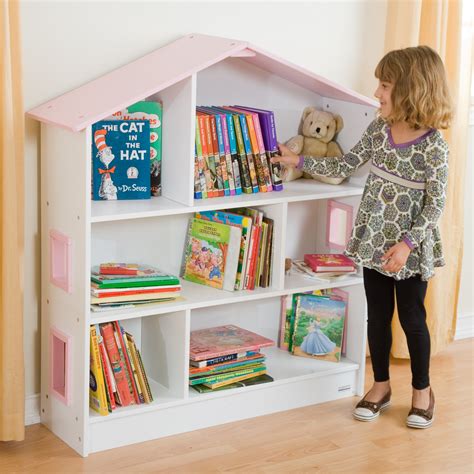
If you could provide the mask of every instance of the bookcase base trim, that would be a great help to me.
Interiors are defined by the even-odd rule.
[[[92,423],[89,427],[89,453],[97,452],[118,447],[237,421],[352,396],[357,392],[357,370],[322,377],[308,378],[285,384],[269,384],[260,390],[242,390],[235,393],[232,397],[208,398],[152,412],[143,412],[120,418],[114,418],[101,423]]]

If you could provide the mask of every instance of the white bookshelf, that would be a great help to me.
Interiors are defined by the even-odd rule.
[[[204,58],[170,77],[157,77],[155,89],[143,86],[143,96],[135,83],[133,94],[109,94],[100,108],[93,96],[110,83],[106,76],[70,93],[70,104],[67,108],[68,94],[35,109],[29,114],[41,120],[42,344],[41,421],[81,455],[219,424],[355,395],[362,395],[364,378],[366,310],[361,275],[356,275],[336,283],[321,283],[284,273],[284,257],[301,258],[304,252],[327,252],[325,240],[327,199],[336,199],[358,208],[366,169],[339,186],[325,185],[308,179],[285,184],[285,191],[202,200],[193,200],[194,112],[196,105],[237,103],[274,110],[279,139],[284,140],[295,134],[303,108],[310,104],[341,114],[346,122],[338,140],[346,151],[354,144],[374,115],[371,101],[344,89],[327,97],[321,92],[332,91],[325,80],[311,82],[311,74],[287,63],[274,63],[276,59],[245,43],[232,42],[227,55],[223,38],[200,37],[212,50],[214,61]],[[256,206],[275,222],[271,286],[250,291],[227,292],[183,281],[182,300],[124,310],[95,313],[90,311],[90,267],[104,261],[131,261],[146,262],[178,275],[180,269],[187,222],[195,211]],[[350,293],[346,357],[335,363],[297,357],[275,347],[266,349],[268,372],[274,379],[272,383],[201,395],[188,387],[189,337],[193,329],[233,323],[277,341],[282,295],[336,286]],[[140,201],[92,202],[90,185],[91,167],[91,124],[123,106],[145,98],[163,101],[163,197]],[[154,403],[118,409],[108,416],[102,417],[89,409],[89,325],[118,319],[133,334],[141,352],[154,396]],[[52,326],[71,336],[70,395],[69,406],[50,394],[50,353],[49,334]],[[72,293],[67,293],[50,282],[49,232],[54,228],[72,239]],[[180,60],[183,64],[202,52],[202,46],[190,42],[196,37],[184,37],[178,50],[186,52]],[[83,112],[87,112],[88,102],[93,113],[76,119],[70,111],[81,95]],[[126,89],[130,79],[125,71],[113,71],[113,79]],[[160,50],[148,56],[158,72],[162,70]]]

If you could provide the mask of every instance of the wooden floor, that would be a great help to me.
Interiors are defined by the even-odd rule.
[[[58,472],[174,472],[191,473],[234,472],[253,473],[276,472],[288,473],[319,472],[379,473],[384,472],[473,473],[473,339],[466,339],[455,343],[432,359],[431,379],[436,398],[436,419],[433,427],[427,430],[411,430],[405,427],[405,419],[411,400],[409,361],[392,361],[391,375],[393,395],[391,408],[373,423],[360,423],[351,418],[351,409],[358,398],[350,398],[215,427],[92,455],[83,459],[41,425],[27,427],[26,441],[19,443],[0,443],[0,473],[23,472],[49,473]],[[367,387],[372,381],[369,361],[367,371]]]

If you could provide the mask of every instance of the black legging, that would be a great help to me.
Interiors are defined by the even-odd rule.
[[[391,323],[394,310],[395,292],[397,300],[397,308],[400,322],[406,336],[411,360],[412,386],[419,390],[429,386],[430,337],[426,322],[426,311],[424,305],[424,300],[427,288],[427,282],[421,280],[419,275],[403,280],[398,281],[382,274],[375,270],[363,268],[364,284],[368,309],[368,340],[375,382],[381,382],[389,380],[389,356],[392,342]]]

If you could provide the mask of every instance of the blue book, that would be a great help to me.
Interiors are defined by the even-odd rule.
[[[92,194],[93,200],[117,200],[150,199],[150,125],[148,120],[103,120],[92,125]]]

